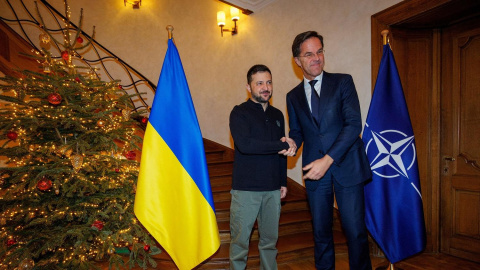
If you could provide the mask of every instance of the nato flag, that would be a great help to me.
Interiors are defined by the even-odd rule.
[[[366,213],[365,220],[367,228],[390,262],[395,263],[419,252],[425,248],[425,226],[414,136],[404,95],[392,51],[387,43],[384,47],[377,79],[362,138],[365,144],[366,151],[372,171],[372,181],[365,186],[365,203]]]

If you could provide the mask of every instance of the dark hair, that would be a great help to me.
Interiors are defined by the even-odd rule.
[[[293,57],[297,57],[299,56],[301,51],[300,48],[304,41],[305,42],[307,39],[312,38],[318,38],[320,41],[322,45],[322,47],[324,46],[323,39],[324,38],[315,31],[306,31],[308,32],[304,32],[297,35],[294,40],[292,46],[292,51]]]
[[[259,72],[268,72],[271,76],[271,72],[270,70],[267,66],[259,64],[253,66],[248,70],[247,75],[247,83],[250,84],[253,78],[252,79],[252,75],[253,75]]]

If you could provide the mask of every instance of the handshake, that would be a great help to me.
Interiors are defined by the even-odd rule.
[[[295,156],[296,154],[297,147],[295,142],[293,139],[285,137],[282,137],[280,140],[283,142],[287,142],[289,145],[289,149],[284,149],[277,153],[286,156]]]

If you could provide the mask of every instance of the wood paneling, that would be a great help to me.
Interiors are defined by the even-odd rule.
[[[446,253],[480,262],[480,142],[479,138],[480,130],[480,75],[480,19],[472,19],[444,29],[442,39],[442,56],[443,93],[442,106],[442,144],[443,169],[441,181],[442,196],[441,219],[442,228],[441,241],[441,250]]]

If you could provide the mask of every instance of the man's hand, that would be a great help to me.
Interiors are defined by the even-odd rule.
[[[296,153],[297,147],[295,142],[293,139],[285,137],[282,137],[281,140],[283,142],[287,142],[289,145],[289,149],[285,149],[277,153],[287,156],[294,156]]]
[[[281,199],[285,198],[288,190],[287,191],[287,187],[282,186],[280,190],[281,194]]]
[[[312,162],[304,167],[303,168],[304,171],[308,171],[303,177],[304,180],[318,180],[324,176],[326,172],[334,161],[329,155],[325,155],[325,156]]]

